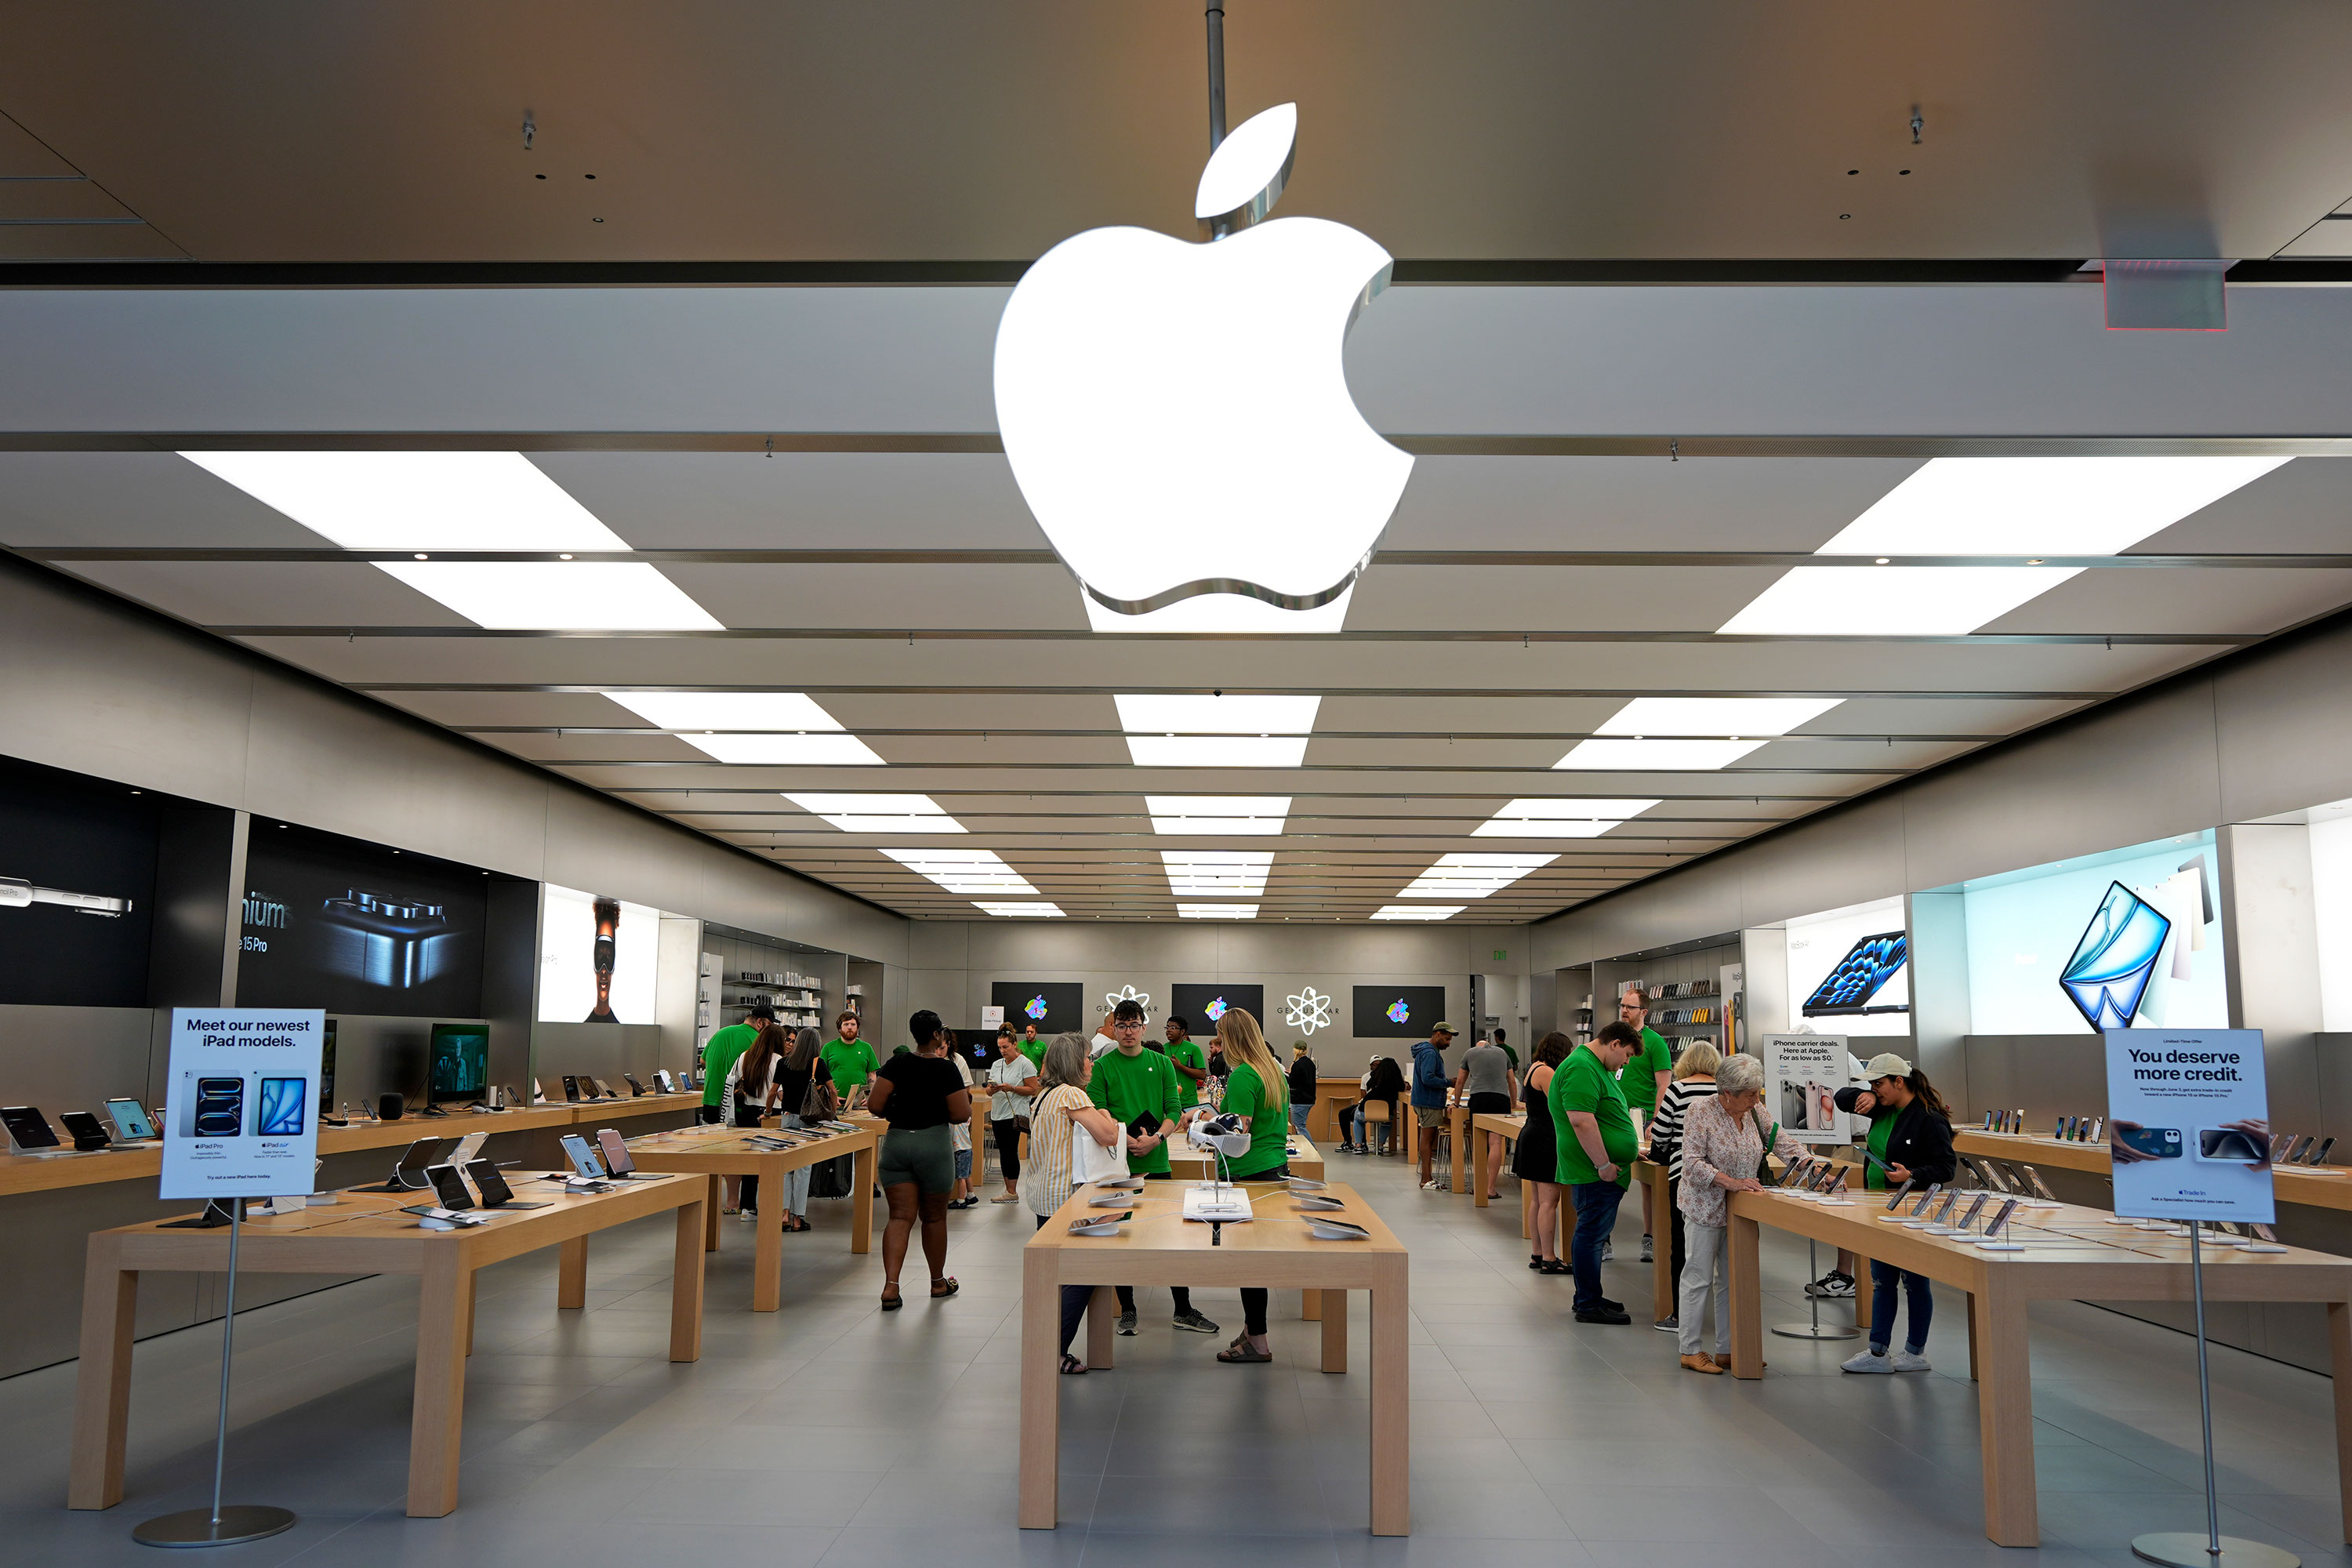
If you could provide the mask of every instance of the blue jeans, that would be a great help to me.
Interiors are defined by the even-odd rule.
[[[1897,1304],[1896,1287],[1899,1279],[1908,1305],[1908,1326],[1906,1349],[1915,1355],[1922,1352],[1927,1342],[1933,1312],[1930,1281],[1924,1276],[1900,1270],[1890,1265],[1874,1260],[1871,1267],[1874,1292],[1869,1342],[1872,1352],[1884,1354],[1891,1344]]]
[[[1601,1268],[1601,1243],[1611,1236],[1626,1188],[1610,1181],[1570,1184],[1568,1189],[1577,1215],[1570,1254],[1574,1280],[1573,1310],[1582,1310],[1599,1307],[1603,1299]]]
[[[1293,1103],[1289,1107],[1289,1118],[1291,1130],[1303,1136],[1307,1134],[1308,1119],[1313,1108],[1311,1104],[1304,1105]]]

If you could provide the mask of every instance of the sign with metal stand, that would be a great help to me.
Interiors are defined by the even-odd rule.
[[[2259,1030],[2181,1030],[2143,1028],[2105,1030],[2110,1149],[2116,1216],[2187,1221],[2189,1230],[2208,1522],[2207,1532],[2156,1532],[2135,1537],[2134,1555],[2166,1568],[2299,1568],[2300,1559],[2280,1548],[2219,1533],[2202,1264],[2202,1226],[2211,1220],[2271,1224],[2274,1215],[2263,1036]]]
[[[160,1197],[205,1199],[207,1206],[194,1226],[215,1226],[224,1209],[230,1232],[212,1505],[152,1518],[132,1531],[135,1542],[158,1547],[192,1548],[241,1543],[281,1533],[298,1521],[292,1511],[270,1506],[222,1504],[234,1338],[238,1249],[247,1199],[310,1192],[316,1184],[316,1115],[325,1026],[323,1012],[221,1008],[173,1009]]]

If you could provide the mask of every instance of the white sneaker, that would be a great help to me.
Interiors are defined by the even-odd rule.
[[[1894,1350],[1888,1358],[1892,1370],[1897,1373],[1923,1373],[1932,1370],[1930,1363],[1924,1356],[1906,1350]]]
[[[1654,1239],[1651,1235],[1643,1235],[1641,1239],[1640,1261],[1643,1263],[1654,1263]]]
[[[1890,1373],[1899,1369],[1889,1356],[1865,1350],[1842,1363],[1842,1372],[1862,1373]]]
[[[1613,1240],[1610,1238],[1604,1238],[1601,1251],[1601,1261],[1607,1262],[1613,1260]]]

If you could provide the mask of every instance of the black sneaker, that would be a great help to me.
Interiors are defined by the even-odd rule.
[[[1631,1316],[1621,1309],[1610,1308],[1606,1303],[1589,1309],[1576,1310],[1574,1314],[1575,1321],[1580,1323],[1620,1325],[1631,1324]]]
[[[1660,1319],[1654,1322],[1653,1329],[1664,1332],[1679,1332],[1679,1320],[1677,1315]]]
[[[1133,1310],[1121,1312],[1117,1321],[1116,1331],[1119,1335],[1132,1337],[1137,1333],[1137,1315]]]
[[[1177,1329],[1206,1334],[1213,1334],[1221,1331],[1218,1324],[1207,1319],[1196,1310],[1188,1310],[1174,1315],[1171,1325]]]

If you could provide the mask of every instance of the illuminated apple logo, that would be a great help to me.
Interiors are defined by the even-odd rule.
[[[1410,1010],[1403,998],[1399,998],[1386,1009],[1385,1015],[1390,1021],[1402,1025],[1410,1021]]]
[[[1392,258],[1369,237],[1343,225],[1308,217],[1259,223],[1281,195],[1296,152],[1297,106],[1282,105],[1254,117],[1223,140],[1203,168],[1195,210],[1222,237],[1198,245],[1133,226],[1090,229],[1056,245],[1031,267],[1005,306],[996,342],[993,386],[1003,442],[1021,491],[1061,559],[1079,579],[1095,629],[1339,631],[1354,583],[1395,510],[1413,462],[1362,420],[1344,379],[1342,347],[1357,313],[1388,283]]]

